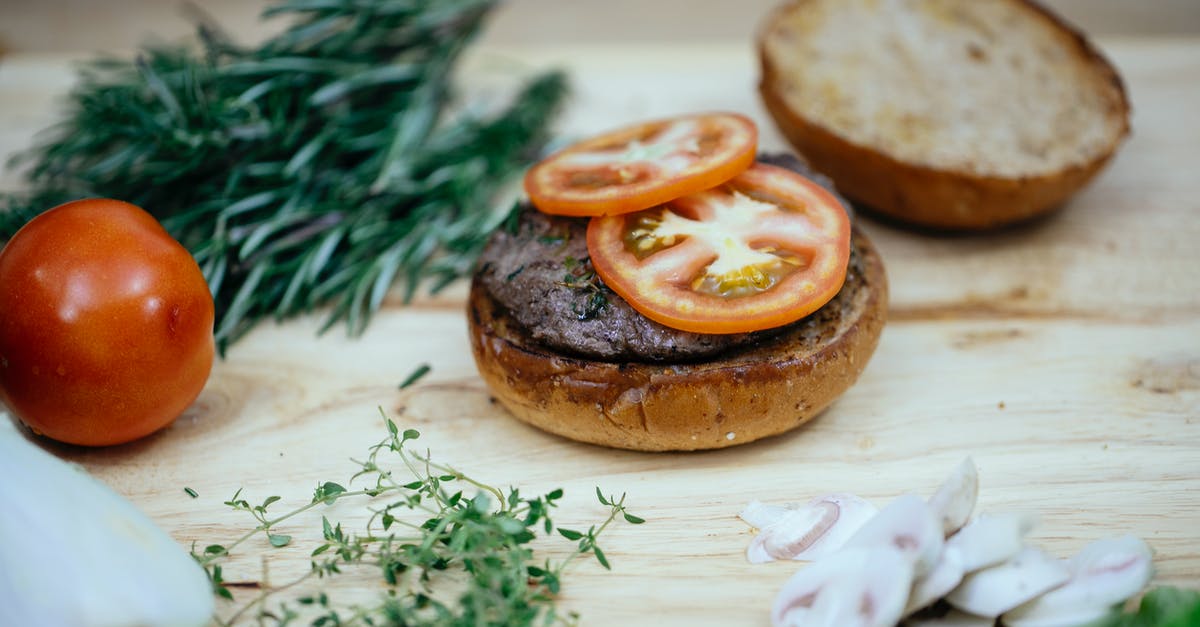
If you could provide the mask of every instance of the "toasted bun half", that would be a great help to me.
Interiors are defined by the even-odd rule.
[[[866,237],[856,230],[851,240],[858,257],[851,270],[856,276],[828,306],[837,309],[818,311],[809,320],[793,324],[776,336],[752,346],[734,349],[713,360],[682,364],[614,363],[559,354],[533,342],[477,280],[472,283],[468,313],[469,335],[478,369],[497,400],[517,418],[542,429],[578,441],[619,448],[650,451],[714,449],[745,443],[796,428],[819,414],[855,382],[874,351],[885,323],[888,292],[885,271],[879,255]]]
[[[761,99],[782,133],[815,168],[831,177],[841,193],[870,210],[904,223],[947,230],[981,230],[1022,221],[1058,208],[1106,165],[1129,130],[1129,103],[1119,74],[1083,35],[1040,6],[1027,0],[791,0],[769,15],[758,37]]]

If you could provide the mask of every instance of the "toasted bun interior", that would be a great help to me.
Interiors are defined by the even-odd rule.
[[[780,335],[752,346],[732,350],[716,359],[691,363],[614,363],[555,353],[531,340],[477,280],[472,283],[468,313],[469,335],[478,369],[497,400],[517,418],[542,429],[578,441],[619,448],[650,451],[714,449],[741,444],[794,429],[815,417],[856,381],[876,347],[886,318],[887,284],[882,262],[866,236],[855,230],[852,241],[855,252],[845,288],[828,306],[837,310],[820,312],[790,327]]]
[[[1129,104],[1117,72],[1082,35],[1039,6],[1026,0],[790,0],[768,17],[758,39],[761,68],[760,94],[785,137],[819,170],[831,176],[842,193],[876,211],[912,224],[949,229],[981,229],[1023,220],[1057,207],[1096,174],[1128,133]]]

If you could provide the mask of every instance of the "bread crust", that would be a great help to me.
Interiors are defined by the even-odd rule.
[[[759,90],[764,105],[786,139],[817,169],[833,179],[839,191],[864,208],[903,223],[935,229],[965,231],[990,229],[1025,221],[1058,209],[1108,163],[1122,140],[1129,134],[1129,101],[1120,75],[1100,52],[1083,35],[1052,12],[1030,0],[1014,0],[1054,26],[1100,81],[1111,88],[1116,97],[1108,114],[1119,120],[1119,131],[1109,146],[1088,161],[1030,175],[1010,177],[978,174],[966,168],[939,168],[903,161],[873,147],[851,141],[790,107],[784,93],[787,81],[768,51],[767,40],[771,24],[778,22],[778,16],[805,4],[805,0],[794,0],[778,8],[758,36],[758,51],[761,67]]]
[[[468,317],[469,335],[478,370],[497,400],[517,418],[539,428],[578,441],[619,448],[648,451],[680,451],[721,448],[741,444],[794,429],[818,415],[856,381],[874,351],[886,320],[888,289],[883,263],[866,236],[856,230],[852,238],[861,255],[862,284],[846,313],[821,330],[819,341],[806,340],[801,330],[788,331],[757,346],[734,350],[718,359],[682,364],[614,363],[558,354],[535,343],[505,312],[478,281],[472,281]]]

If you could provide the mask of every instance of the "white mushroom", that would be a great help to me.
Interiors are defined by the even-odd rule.
[[[772,610],[772,622],[775,627],[893,627],[901,619],[913,576],[911,561],[900,551],[890,546],[847,548],[803,568],[787,581],[776,596]]]
[[[971,457],[963,460],[929,500],[929,505],[936,515],[942,527],[944,536],[950,536],[963,527],[970,518],[976,504],[978,493],[978,471]]]
[[[1068,583],[1041,596],[1004,615],[1003,624],[1013,627],[1048,627],[1080,625],[1100,619],[1118,610],[1119,605],[1140,592],[1150,581],[1152,574],[1152,553],[1143,540],[1127,534],[1121,537],[1096,541],[1086,546],[1068,562],[1072,577]]]
[[[798,509],[763,504],[757,501],[751,502],[740,515],[748,523],[760,528],[760,532],[752,541],[747,550],[747,559],[752,563],[762,563],[779,559],[814,560],[837,551],[865,522],[879,511],[867,501],[851,494],[832,494],[816,498]]]
[[[959,550],[948,545],[943,550],[939,560],[931,571],[914,581],[905,610],[905,615],[909,615],[931,605],[959,585],[964,576],[963,558]]]
[[[933,617],[926,617],[918,619],[908,619],[903,623],[904,627],[994,627],[996,619],[976,616],[951,609],[944,615]]]
[[[945,597],[946,601],[954,607],[975,615],[994,618],[1067,582],[1070,577],[1070,571],[1062,561],[1053,559],[1038,549],[1026,546],[1010,561],[966,575],[962,583]]]
[[[757,500],[752,500],[738,515],[741,519],[754,528],[763,529],[779,521],[782,517],[796,508],[779,505],[767,504]]]
[[[962,554],[964,573],[969,573],[1007,561],[1019,553],[1024,545],[1024,538],[1033,527],[1034,521],[1032,517],[1019,514],[1006,513],[995,515],[982,515],[973,520],[952,536],[946,540],[947,547],[954,547]]]
[[[890,503],[864,524],[846,543],[847,547],[873,547],[888,546],[899,550],[910,559],[914,566],[916,577],[922,577],[933,569],[941,555],[944,542],[942,529],[930,508],[924,500],[914,495],[903,495]]]

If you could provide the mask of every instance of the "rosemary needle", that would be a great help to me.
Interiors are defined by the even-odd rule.
[[[505,110],[487,117],[451,113],[453,67],[498,0],[289,0],[265,12],[294,20],[283,32],[252,48],[235,44],[211,24],[198,27],[200,49],[149,47],[132,60],[104,59],[85,65],[68,100],[68,116],[14,163],[26,167],[27,190],[7,198],[0,216],[0,240],[5,240],[36,213],[75,198],[94,196],[122,199],[149,210],[197,259],[213,292],[217,310],[216,337],[222,350],[259,322],[327,307],[327,328],[343,320],[351,334],[360,334],[393,286],[399,284],[406,301],[421,287],[434,291],[469,273],[488,233],[504,216],[496,204],[499,190],[536,155],[565,92],[565,77],[552,72],[530,79]]]

